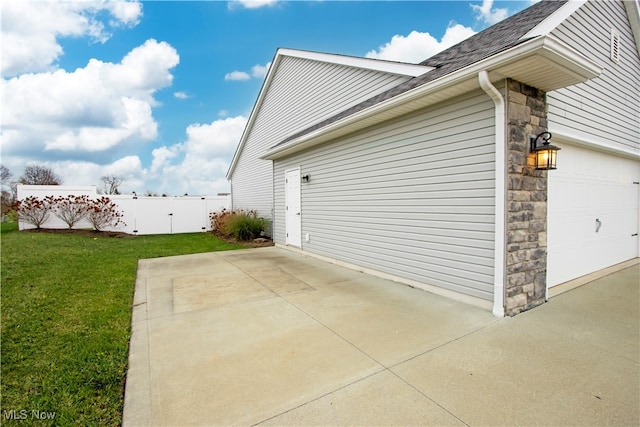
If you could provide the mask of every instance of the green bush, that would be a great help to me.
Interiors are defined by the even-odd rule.
[[[241,209],[229,211],[223,208],[220,212],[210,213],[211,226],[214,232],[219,235],[228,237],[233,236],[235,239],[245,241],[254,239],[260,236],[265,229],[266,223],[265,218],[258,218],[255,210],[246,211]]]
[[[238,240],[245,241],[254,239],[260,236],[265,228],[265,220],[262,218],[258,218],[254,215],[246,214],[241,214],[239,215],[235,215],[226,223],[227,232],[232,235]]]

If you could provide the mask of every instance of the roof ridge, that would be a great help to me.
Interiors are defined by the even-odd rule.
[[[274,62],[277,62],[277,58],[285,56],[306,59],[335,64],[372,70],[376,71],[409,76],[414,77],[421,75],[433,69],[433,67],[419,64],[405,62],[384,60],[379,59],[348,55],[307,50],[284,48],[279,48],[276,53]]]

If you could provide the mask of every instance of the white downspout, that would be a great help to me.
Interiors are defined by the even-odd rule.
[[[505,183],[506,177],[505,162],[506,144],[505,139],[506,127],[505,102],[500,92],[492,85],[487,72],[483,70],[478,74],[480,86],[494,102],[495,106],[495,220],[494,267],[494,290],[493,315],[499,317],[504,317],[505,311],[505,258],[506,254],[505,239],[505,208],[506,200]]]

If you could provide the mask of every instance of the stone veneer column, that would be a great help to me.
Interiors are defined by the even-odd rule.
[[[546,93],[542,91],[513,80],[507,80],[507,177],[506,186],[507,194],[505,314],[512,316],[541,304],[545,302],[546,290],[547,238],[546,234],[547,212],[547,171],[539,171],[528,165],[529,135],[536,135],[547,130],[547,116]]]

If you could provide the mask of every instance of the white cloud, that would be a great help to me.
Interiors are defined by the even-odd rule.
[[[245,72],[239,71],[233,71],[229,73],[228,73],[224,76],[225,81],[245,81],[250,79],[251,78],[249,74]]]
[[[45,143],[45,150],[76,151],[104,151],[112,148],[132,138],[149,141],[157,137],[157,125],[153,119],[149,103],[136,99],[122,97],[120,106],[125,118],[114,127],[83,126],[76,129],[70,129]]]
[[[119,64],[107,63],[94,59],[90,60],[86,67],[69,72],[63,70],[23,75],[6,80],[0,80],[1,98],[0,103],[3,113],[3,151],[10,154],[28,149],[33,152],[46,150],[71,153],[105,151],[126,143],[153,140],[157,134],[157,125],[152,115],[152,107],[157,104],[154,98],[155,91],[170,85],[172,81],[170,70],[178,64],[179,57],[175,49],[166,43],[149,40],[128,53]]]
[[[111,84],[121,87],[129,93],[133,93],[142,98],[152,101],[151,95],[159,88],[170,86],[172,82],[173,76],[168,70],[176,66],[179,62],[179,57],[176,50],[166,42],[159,42],[150,38],[142,45],[135,48],[124,57],[120,66],[112,67],[108,76]]]
[[[153,150],[153,159],[149,178],[156,185],[159,191],[177,195],[186,193],[211,194],[229,191],[228,183],[224,177],[229,166],[232,156],[245,128],[247,119],[241,115],[236,117],[216,120],[209,124],[192,124],[186,128],[187,141],[168,147],[164,146]]]
[[[225,74],[225,81],[246,81],[252,78],[264,78],[268,72],[272,62],[268,62],[267,64],[263,65],[258,64],[254,65],[251,69],[251,73],[243,71],[235,71]]]
[[[172,194],[229,192],[229,185],[224,177],[236,145],[244,129],[246,118],[242,117],[220,119],[208,124],[193,124],[186,129],[185,142],[153,149],[151,165],[144,165],[139,155],[127,155],[138,150],[139,145],[157,139],[158,126],[153,116],[153,109],[160,104],[155,98],[158,90],[171,86],[173,78],[172,70],[179,62],[178,52],[167,43],[150,40],[133,49],[118,62],[104,62],[98,59],[90,59],[85,66],[69,71],[57,68],[55,61],[64,52],[58,42],[59,37],[88,37],[93,42],[104,42],[115,27],[135,25],[141,17],[141,3],[99,2],[37,2],[8,0],[2,4],[2,64],[5,78],[0,79],[0,109],[3,113],[0,137],[3,163],[18,176],[27,164],[36,163],[51,167],[69,185],[100,185],[100,176],[113,174],[123,177],[122,192],[153,190]],[[267,66],[255,66],[247,76],[261,76]],[[183,100],[191,95],[177,90],[173,96]]]
[[[504,8],[497,8],[493,9],[493,0],[483,0],[482,5],[478,5],[472,4],[470,5],[474,12],[477,14],[476,19],[485,23],[489,25],[492,25],[505,19],[508,15],[508,10]]]
[[[95,42],[103,43],[111,37],[108,27],[96,17],[103,12],[108,12],[112,18],[108,23],[113,27],[137,25],[142,14],[142,5],[137,2],[78,2],[3,0],[2,6],[1,27],[3,43],[1,54],[1,71],[4,77],[30,72],[37,72],[55,69],[54,62],[64,52],[57,40],[58,37],[73,37],[88,36]]]
[[[110,1],[105,4],[106,7],[117,20],[110,23],[115,26],[116,25],[123,24],[128,26],[137,25],[142,14],[142,4],[136,1]]]
[[[439,52],[475,34],[471,28],[463,26],[459,24],[452,24],[447,29],[440,42],[428,32],[424,33],[416,31],[412,31],[408,36],[397,35],[393,36],[391,41],[381,46],[376,50],[369,51],[365,56],[370,58],[413,63],[419,63]]]
[[[100,165],[92,162],[80,161],[71,161],[57,162],[55,166],[64,179],[64,184],[69,185],[95,185],[99,187],[102,186],[101,177],[107,175],[114,175],[122,178],[123,180],[120,190],[124,194],[144,188],[144,183],[147,172],[142,166],[141,159],[137,156],[126,156],[106,165]]]
[[[255,9],[263,7],[270,7],[275,5],[279,2],[276,0],[233,0],[228,2],[228,9],[234,9],[239,7],[249,9]]]
[[[259,65],[259,64],[252,67],[252,71],[251,75],[256,78],[264,78],[268,72],[271,65],[271,62],[268,63],[264,65]]]
[[[229,158],[232,156],[246,124],[246,119],[241,116],[213,121],[211,124],[191,124],[186,130],[188,138],[184,144],[188,155],[192,155],[208,157],[224,157]]]
[[[148,171],[143,168],[141,160],[138,156],[127,156],[117,160],[109,165],[99,167],[100,174],[95,182],[100,183],[100,176],[113,175],[123,178],[123,182],[120,189],[121,193],[130,193],[133,191],[138,191],[145,187]]]
[[[164,168],[170,165],[170,161],[174,158],[179,155],[182,149],[182,144],[176,144],[170,147],[163,146],[159,148],[152,150],[152,158],[153,156],[152,164],[150,170],[152,174],[156,174]]]
[[[110,164],[102,165],[94,162],[69,160],[61,161],[41,161],[35,162],[16,159],[3,159],[3,164],[8,165],[9,169],[13,172],[15,177],[20,176],[26,165],[35,163],[41,165],[51,168],[56,174],[63,178],[63,185],[76,186],[96,185],[100,187],[102,183],[100,177],[107,175],[116,175],[123,178],[123,183],[119,190],[124,193],[129,193],[133,191],[140,191],[145,188],[145,181],[148,171],[142,167],[141,160],[136,156],[126,156]]]

